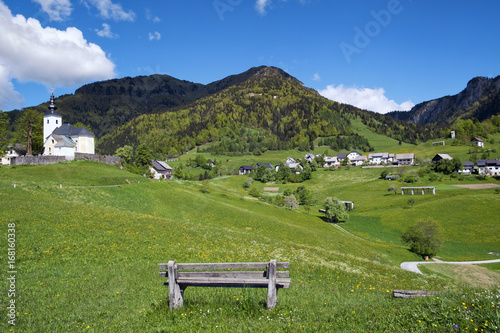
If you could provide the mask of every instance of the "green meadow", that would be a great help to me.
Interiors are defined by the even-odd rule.
[[[264,196],[264,186],[279,186],[279,193],[302,185],[311,191],[317,203],[308,211],[302,207],[291,211],[249,196],[243,185],[248,176],[234,176],[211,180],[205,189],[200,181],[154,181],[111,166],[81,161],[43,166],[0,167],[0,228],[5,250],[9,225],[15,224],[16,273],[15,296],[9,296],[7,282],[0,297],[3,310],[14,299],[16,307],[15,326],[9,324],[6,314],[0,322],[0,331],[27,332],[218,332],[268,331],[273,332],[384,332],[424,332],[498,331],[500,326],[500,289],[498,285],[470,283],[469,273],[459,280],[451,269],[428,270],[422,275],[404,271],[399,266],[401,262],[422,260],[400,244],[400,234],[408,226],[421,219],[433,219],[443,228],[443,246],[437,257],[443,260],[466,260],[497,259],[487,252],[500,252],[500,196],[492,189],[472,190],[452,186],[456,184],[500,183],[496,179],[479,180],[472,176],[460,181],[446,176],[433,183],[423,176],[414,186],[437,186],[436,195],[414,196],[415,204],[410,208],[408,197],[386,191],[390,185],[405,186],[401,183],[379,179],[381,169],[350,168],[333,171],[317,170],[311,179],[301,184],[255,184]],[[168,309],[168,291],[159,275],[158,264],[173,260],[180,262],[226,262],[267,261],[271,259],[290,262],[291,288],[279,291],[277,307],[269,312],[265,306],[267,290],[263,289],[189,288],[185,291],[184,308],[174,311]],[[347,221],[339,224],[347,233],[326,222],[318,211],[327,195],[354,201],[355,207]],[[285,152],[266,152],[263,156],[222,157],[237,167],[240,163],[265,162],[276,163],[295,151]],[[393,299],[392,289],[443,291],[437,296],[414,299]],[[498,265],[482,265],[488,277],[498,282]],[[0,262],[3,272],[9,271],[6,250]],[[416,173],[420,167],[408,167],[406,173]],[[190,155],[172,163],[183,163]]]

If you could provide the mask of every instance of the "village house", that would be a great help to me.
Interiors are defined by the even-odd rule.
[[[267,163],[257,163],[256,166],[258,168],[262,165],[263,165],[267,168],[265,169],[273,169],[273,166],[271,164]]]
[[[361,156],[357,156],[353,159],[348,160],[350,161],[352,166],[360,166],[367,162],[367,157],[365,156],[363,156],[359,155]]]
[[[393,162],[394,158],[394,154],[390,154],[386,152],[382,153],[370,153],[368,157],[368,163],[370,164],[374,164],[378,165],[383,164],[388,164]]]
[[[26,150],[21,148],[20,144],[13,145],[15,146],[10,145],[8,146],[8,150],[4,152],[4,156],[2,156],[1,160],[1,164],[4,165],[10,165],[12,159],[22,155],[26,155]]]
[[[292,172],[297,174],[301,173],[301,172],[303,169],[302,165],[294,160],[294,159],[290,157],[289,156],[283,165],[289,167]],[[279,170],[279,163],[276,167],[276,172],[280,171]]]
[[[447,154],[438,154],[433,157],[432,162],[436,164],[437,163],[441,160],[443,159],[448,160],[452,160],[453,158]]]
[[[341,153],[337,154],[337,159],[339,162],[343,162],[346,158],[348,158],[349,153]]]
[[[304,158],[309,162],[312,162],[315,158],[314,154],[311,153],[307,153]]]
[[[477,138],[477,137],[471,140],[472,143],[478,147],[480,147],[484,148],[484,142],[481,138]]]
[[[474,171],[474,162],[463,162],[462,165],[463,165],[462,170],[458,170],[458,173],[465,175],[471,175]]]
[[[399,167],[400,166],[409,165],[413,165],[415,160],[414,153],[408,153],[406,154],[396,154],[396,161]]]
[[[337,158],[339,162],[343,162],[346,158],[347,159],[352,163],[352,160],[356,159],[358,157],[362,155],[358,152],[354,150],[349,153],[341,153],[337,154]]]
[[[340,165],[340,163],[337,157],[336,156],[330,157],[325,156],[324,159],[325,163],[324,163],[323,167],[339,167]]]
[[[172,177],[172,170],[173,170],[166,162],[153,160],[152,162],[152,166],[150,166],[150,170],[153,179],[171,179]]]
[[[478,173],[481,175],[491,176],[495,176],[500,175],[500,159],[488,159],[486,160],[479,160],[477,161]]]
[[[242,166],[240,166],[239,171],[239,175],[247,175],[251,173],[254,169],[253,167],[244,165]]]

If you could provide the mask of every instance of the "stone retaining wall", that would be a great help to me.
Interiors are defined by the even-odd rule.
[[[67,159],[63,156],[45,156],[41,155],[35,156],[25,155],[27,156],[19,156],[11,159],[11,165],[28,165],[32,164],[37,165],[44,165],[67,161],[72,159]],[[83,159],[91,161],[103,163],[111,165],[121,165],[121,158],[119,157],[107,155],[98,155],[79,153],[75,153],[75,159]]]

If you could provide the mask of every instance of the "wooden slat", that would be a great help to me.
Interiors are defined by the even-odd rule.
[[[245,263],[176,263],[178,268],[178,269],[189,270],[201,270],[224,269],[266,269],[269,262],[247,262]],[[280,269],[289,268],[289,262],[277,262],[277,268]],[[162,263],[159,265],[159,269],[163,271],[168,269],[168,264]]]
[[[240,277],[257,278],[259,277],[267,279],[267,271],[181,271],[177,273],[179,277],[227,277],[225,278],[232,277]],[[277,271],[275,275],[279,278],[289,278],[289,271]],[[160,277],[168,277],[168,273],[164,271],[160,273]]]
[[[187,287],[191,286],[196,287],[238,287],[261,288],[268,288],[268,279],[255,279],[247,278],[249,279],[233,278],[179,278],[177,281],[178,285],[182,287]],[[292,279],[286,278],[276,278],[276,284],[278,288],[289,288]],[[168,281],[163,284],[165,285],[169,285]]]

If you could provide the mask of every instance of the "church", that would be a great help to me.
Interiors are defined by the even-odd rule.
[[[63,124],[61,114],[57,110],[57,106],[55,105],[53,92],[52,92],[49,105],[48,110],[43,117],[44,152],[43,155],[48,156],[65,156],[67,160],[71,160],[75,158],[75,153],[95,154],[95,135],[92,133],[84,127],[80,127],[76,128],[69,124]]]

